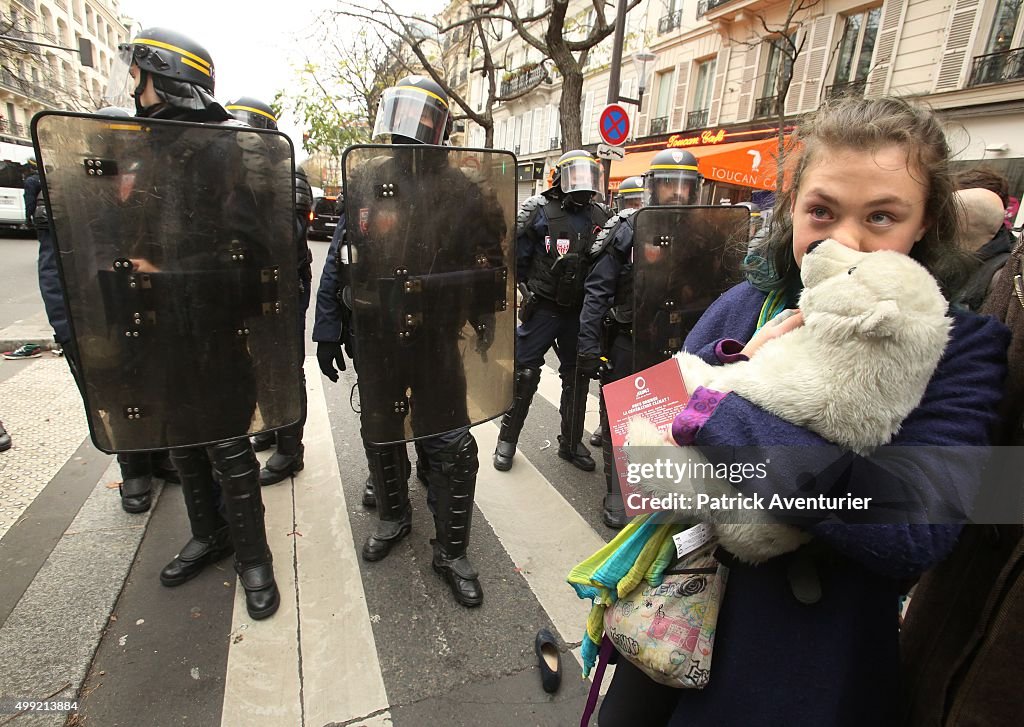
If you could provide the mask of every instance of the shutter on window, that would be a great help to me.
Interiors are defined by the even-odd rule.
[[[786,113],[795,113],[799,111],[816,109],[821,95],[821,88],[831,32],[834,22],[834,16],[824,16],[816,19],[808,30],[809,36],[804,49],[797,59],[797,63],[807,55],[805,76],[798,75],[794,67],[794,79],[803,78],[802,99],[797,82],[791,89],[786,101]]]
[[[708,127],[713,126],[718,124],[718,119],[721,106],[721,100],[731,54],[729,48],[725,48],[719,51],[716,64],[716,73],[708,122]]]
[[[872,69],[868,76],[868,81],[865,91],[865,97],[877,97],[885,94],[891,75],[892,60],[906,8],[909,3],[898,0],[886,0],[882,12],[882,18],[872,61]],[[978,0],[969,0],[976,4]]]
[[[947,28],[944,47],[933,92],[954,90],[958,88],[965,71],[967,56],[975,30],[979,0],[958,0],[953,7]]]
[[[675,131],[683,128],[683,118],[687,102],[687,95],[690,72],[690,61],[684,61],[677,66],[676,73],[676,92],[671,116],[669,126],[669,131]]]
[[[756,45],[747,47],[744,58],[744,65],[737,115],[737,119],[750,119],[752,115],[752,102],[754,85],[760,48],[764,45],[760,43]]]

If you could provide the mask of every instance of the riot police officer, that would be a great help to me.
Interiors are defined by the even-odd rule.
[[[643,206],[645,194],[643,175],[628,177],[622,181],[616,191],[615,199],[616,203],[615,208],[617,213],[627,209],[638,209]]]
[[[511,469],[517,443],[538,384],[545,354],[557,342],[562,390],[559,409],[561,420],[558,455],[583,471],[594,471],[596,464],[582,441],[588,382],[577,375],[576,356],[580,308],[583,298],[583,284],[588,270],[586,254],[597,233],[610,216],[606,207],[594,201],[595,194],[603,188],[600,163],[584,150],[574,150],[563,154],[558,160],[552,188],[523,202],[517,217],[517,282],[525,292],[517,335],[514,403],[503,418],[493,459],[494,468],[503,472]]]
[[[483,590],[467,553],[478,464],[477,447],[467,406],[467,356],[484,362],[499,330],[495,329],[496,301],[478,287],[478,282],[500,271],[506,224],[496,200],[449,162],[447,150],[440,145],[451,129],[446,92],[429,79],[410,75],[383,92],[372,138],[390,141],[392,151],[368,146],[346,151],[345,216],[341,218],[321,279],[313,337],[318,343],[318,360],[324,375],[334,382],[345,367],[342,344],[353,354],[359,380],[361,429],[379,521],[361,550],[364,561],[381,561],[412,529],[412,512],[408,495],[409,464],[405,441],[415,438],[435,524],[432,567],[444,578],[458,603],[471,608],[482,604]],[[467,321],[476,331],[476,343],[463,353],[462,330]],[[455,210],[473,225],[472,234],[460,233],[452,223]],[[511,318],[507,330],[507,355],[511,358]]]
[[[624,209],[607,222],[589,251],[594,264],[585,282],[585,297],[580,318],[578,366],[581,374],[599,379],[603,385],[633,373],[633,219],[636,209]],[[701,178],[695,156],[686,151],[666,149],[655,155],[645,176],[644,189],[649,205],[687,205],[697,203]],[[606,406],[602,394],[600,402],[602,430],[606,433],[602,441],[606,488],[601,519],[609,527],[619,529],[628,521],[616,479]]]
[[[272,432],[258,434],[252,438],[254,450],[259,452],[276,445],[276,450],[259,473],[261,487],[276,484],[301,471],[304,466],[304,448],[302,442],[304,420],[292,426]],[[307,243],[307,235],[312,207],[312,191],[304,171],[295,168],[294,240],[297,256],[297,271],[300,291],[299,328],[303,331],[305,324],[305,316],[311,297],[311,270],[312,254]],[[273,109],[262,101],[253,97],[244,96],[229,101],[225,107],[234,118],[254,128],[278,130],[278,119]],[[281,164],[291,164],[291,158],[279,160]],[[305,399],[305,387],[303,387],[303,399]]]
[[[161,584],[170,587],[182,584],[234,550],[235,568],[244,590],[248,614],[255,619],[267,618],[277,611],[280,599],[274,576],[271,552],[267,542],[259,481],[259,464],[247,435],[207,446],[171,449],[171,458],[179,474],[193,536],[160,574]],[[214,67],[209,52],[188,37],[164,28],[143,29],[130,43],[120,46],[122,61],[128,64],[133,86],[132,92],[138,117],[218,124],[241,125],[214,98]],[[227,342],[219,343],[235,353],[234,368],[206,369],[211,397],[231,379],[233,384],[248,389],[251,367],[245,351]],[[250,208],[225,210],[225,223],[249,227],[261,225],[257,203]],[[195,174],[203,175],[202,149],[195,151]],[[236,427],[244,433],[249,425],[243,410]],[[218,484],[223,515],[218,511]],[[230,201],[225,208],[235,207]]]

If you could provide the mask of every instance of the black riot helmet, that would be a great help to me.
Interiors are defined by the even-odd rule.
[[[616,206],[618,211],[630,208],[638,208],[643,207],[645,191],[643,176],[633,176],[625,179],[620,183],[616,191]]]
[[[448,98],[444,90],[436,83],[425,77],[412,75],[401,79],[396,85],[385,90],[382,94],[377,113],[372,138],[376,140],[389,134],[391,143],[416,143],[440,145],[450,132]]]
[[[130,42],[119,45],[118,61],[112,66],[110,83],[105,98],[112,105],[124,105],[123,98],[127,95],[134,98],[137,116],[153,116],[153,108],[143,108],[140,99],[149,79],[153,79],[155,91],[165,105],[181,111],[200,111],[216,109],[214,116],[227,118],[226,113],[214,97],[215,73],[212,57],[202,46],[182,34],[163,28],[149,28],[140,31]],[[138,80],[132,80],[129,74],[133,65],[139,68]]]
[[[243,96],[228,102],[225,106],[226,110],[236,119],[254,128],[278,130],[277,115],[269,105],[253,97]]]
[[[595,193],[599,193],[603,188],[603,167],[589,152],[582,150],[572,150],[563,154],[556,163],[554,177],[552,181],[552,190],[557,190],[563,201],[563,206],[581,207],[590,203]]]
[[[685,150],[673,149],[666,149],[653,156],[646,176],[647,205],[691,205],[697,202],[700,184],[703,178],[698,169],[698,163],[693,154]]]

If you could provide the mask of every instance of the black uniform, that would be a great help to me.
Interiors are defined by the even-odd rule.
[[[538,387],[541,367],[547,350],[555,343],[560,362],[559,373],[562,380],[562,394],[560,403],[561,425],[559,456],[590,472],[596,466],[581,441],[589,382],[578,378],[576,367],[580,307],[583,301],[583,284],[589,268],[587,253],[597,233],[609,217],[608,208],[592,202],[584,206],[575,205],[557,189],[553,188],[527,200],[521,207],[517,220],[517,281],[529,290],[520,312],[521,324],[517,331],[515,397],[512,407],[503,418],[494,459],[496,469],[508,470],[533,397]]]
[[[466,305],[464,270],[493,268],[502,264],[501,244],[507,230],[496,201],[490,199],[460,171],[446,163],[446,150],[428,148],[421,151],[425,169],[403,169],[396,158],[386,158],[374,172],[374,179],[403,179],[414,175],[419,193],[412,209],[388,200],[375,200],[373,206],[360,210],[359,225],[372,249],[355,249],[360,265],[347,265],[351,249],[343,243],[350,220],[341,216],[321,278],[313,337],[328,354],[320,363],[325,375],[337,379],[331,364],[344,368],[339,348],[343,343],[356,363],[360,385],[360,415],[374,501],[380,521],[376,532],[363,544],[363,559],[381,561],[412,526],[407,482],[411,470],[405,444],[375,445],[369,442],[405,440],[404,415],[395,416],[396,402],[412,402],[412,434],[435,430],[425,420],[440,412],[454,428],[446,433],[417,439],[418,473],[428,486],[428,503],[436,521],[434,568],[445,576],[459,603],[476,606],[483,600],[476,572],[466,556],[478,464],[477,445],[470,432],[462,358],[462,331],[467,321],[478,331],[476,350],[485,355],[493,330],[494,306],[483,300],[477,309]],[[394,348],[386,342],[398,340],[406,317],[416,312],[404,310],[393,286],[400,285],[395,270],[423,282],[424,309],[433,315]],[[366,353],[353,348],[352,312],[361,337],[383,340],[381,349],[394,352],[386,361],[368,361]],[[448,217],[452,199],[459,199],[464,218],[472,221],[472,234],[452,234],[453,223]],[[440,370],[426,370],[423,361],[430,360]],[[346,195],[361,184],[357,174]],[[357,194],[354,198],[373,199],[373,195]]]
[[[633,216],[637,210],[627,208],[608,221],[591,248],[592,268],[585,282],[585,297],[580,317],[579,354],[581,362],[595,362],[603,356],[608,357],[611,367],[600,366],[600,380],[603,385],[633,373]],[[606,487],[602,516],[608,527],[620,528],[628,521],[617,484],[606,405],[602,394],[600,398],[601,427],[603,432],[602,449]]]

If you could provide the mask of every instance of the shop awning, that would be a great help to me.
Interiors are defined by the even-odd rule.
[[[701,174],[708,180],[759,189],[774,190],[776,177],[777,138],[773,137],[760,140],[691,147],[685,150],[696,156]],[[629,154],[622,160],[612,161],[611,176],[613,183],[630,176],[645,174],[653,157],[663,149]]]

